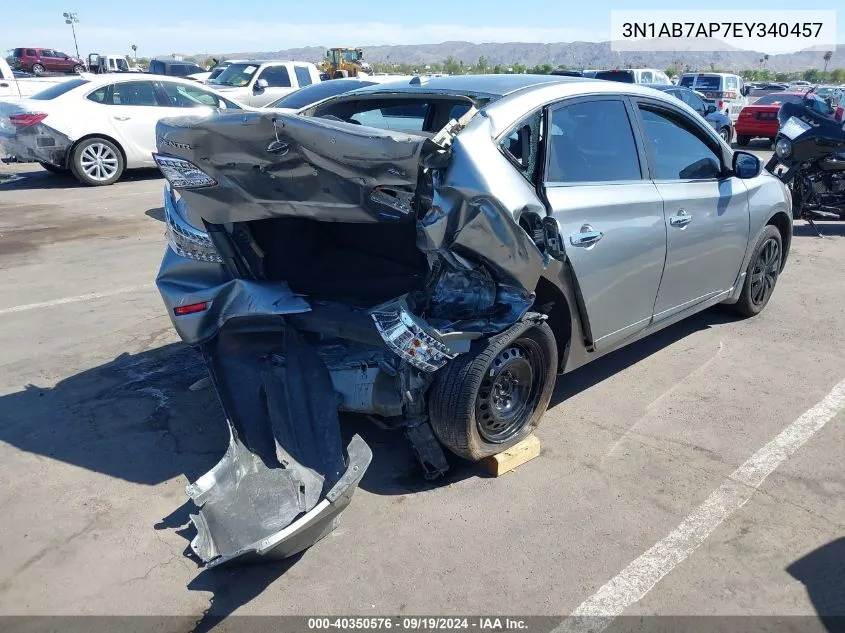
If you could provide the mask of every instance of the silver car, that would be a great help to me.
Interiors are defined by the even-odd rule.
[[[157,282],[172,323],[185,342],[200,348],[229,422],[232,442],[222,461],[187,490],[199,507],[193,550],[211,566],[239,558],[284,557],[303,549],[327,533],[357,487],[372,454],[358,435],[343,450],[338,411],[364,413],[384,427],[404,430],[428,476],[439,476],[449,467],[441,447],[467,460],[478,460],[512,447],[535,429],[549,404],[556,377],[717,303],[732,304],[741,315],[754,316],[767,305],[786,260],[793,234],[789,192],[750,152],[734,151],[687,105],[673,96],[636,85],[558,76],[492,75],[415,78],[408,83],[372,86],[323,101],[297,113],[243,112],[162,121],[157,128],[157,163],[168,180],[165,199],[168,244]]]

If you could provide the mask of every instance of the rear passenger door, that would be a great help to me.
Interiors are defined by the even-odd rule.
[[[135,81],[118,82],[103,86],[88,95],[88,100],[101,104],[104,114],[114,131],[114,135],[125,152],[127,159],[127,167],[131,168],[154,164],[151,155],[156,150],[155,133],[155,125],[166,111],[160,106],[153,80],[139,80]]]
[[[655,321],[670,317],[727,291],[732,288],[744,257],[749,236],[749,216],[747,188],[741,180],[731,175],[723,162],[722,147],[710,130],[681,111],[664,104],[642,100],[637,105],[648,154],[651,177],[664,203],[666,218],[667,245],[666,264],[655,307]]]
[[[666,254],[666,234],[662,201],[653,183],[648,180],[644,150],[634,133],[632,104],[625,98],[591,97],[580,99],[568,99],[548,108],[546,131],[546,161],[542,186],[553,214],[559,224],[566,254],[575,276],[588,320],[589,336],[597,350],[604,350],[647,327],[651,321]]]

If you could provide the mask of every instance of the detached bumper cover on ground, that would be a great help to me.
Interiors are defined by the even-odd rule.
[[[194,552],[211,567],[238,558],[285,558],[306,548],[334,529],[335,519],[350,501],[371,460],[371,450],[359,436],[354,435],[343,455],[336,400],[329,372],[316,352],[291,326],[284,329],[284,357],[275,357],[261,372],[255,392],[264,396],[264,415],[240,416],[234,426],[230,420],[230,446],[221,461],[187,489],[188,494],[202,510],[191,519],[199,532],[191,545]],[[212,370],[221,368],[212,361]]]

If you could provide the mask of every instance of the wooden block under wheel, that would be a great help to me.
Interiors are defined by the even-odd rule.
[[[540,454],[540,441],[536,436],[530,435],[520,442],[507,450],[482,460],[484,464],[493,475],[497,477],[512,470],[536,457]]]

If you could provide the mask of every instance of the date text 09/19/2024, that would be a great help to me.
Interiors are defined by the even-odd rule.
[[[308,629],[313,631],[337,629],[352,630],[376,630],[421,631],[459,630],[495,631],[504,630],[527,630],[527,625],[524,619],[505,617],[442,617],[404,616],[402,617],[320,617],[308,619]]]

